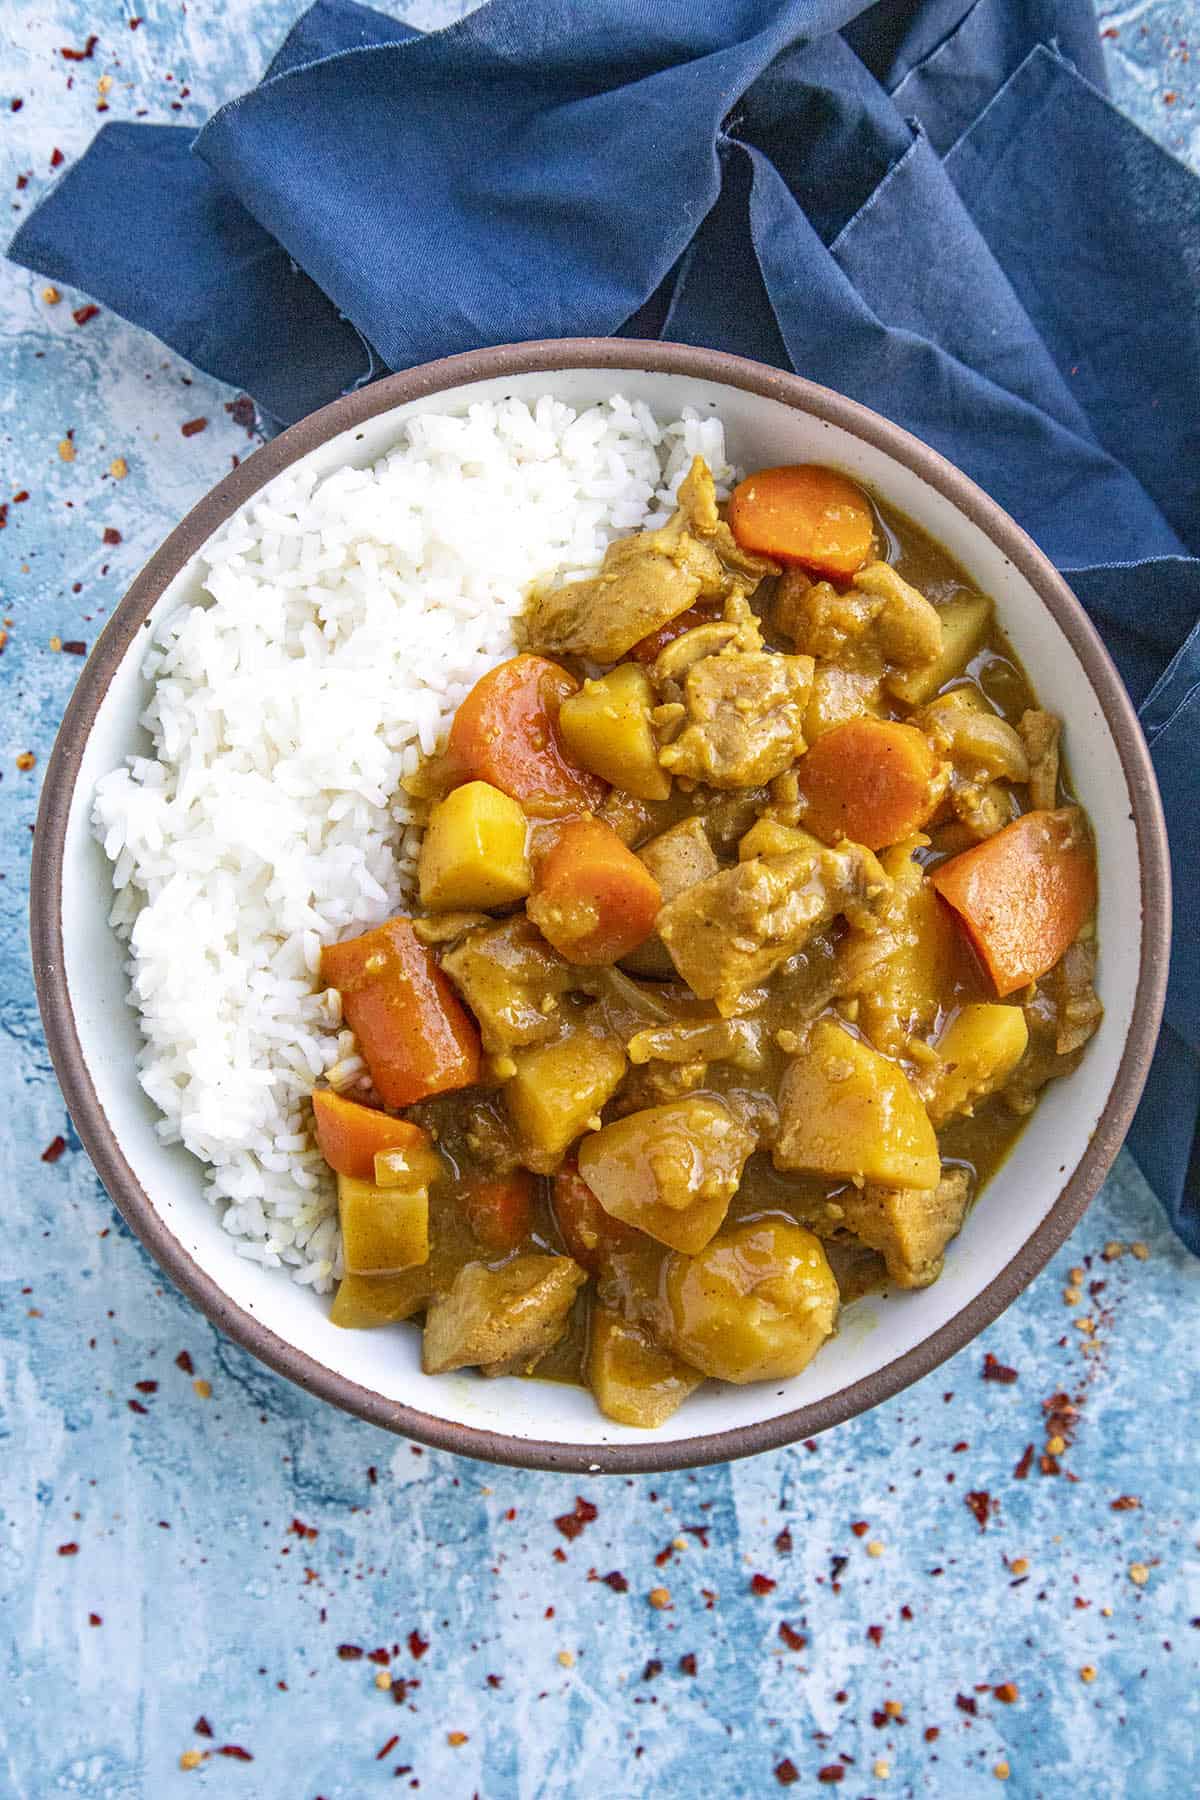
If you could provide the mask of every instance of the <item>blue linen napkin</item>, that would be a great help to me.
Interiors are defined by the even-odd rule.
[[[1090,0],[693,0],[495,0],[447,29],[426,35],[351,0],[320,0],[295,25],[258,87],[223,107],[197,136],[184,127],[109,124],[19,231],[8,254],[43,275],[86,290],[211,372],[247,390],[283,424],[378,374],[481,345],[545,337],[624,333],[711,345],[789,368],[870,404],[949,456],[1007,508],[1058,564],[1098,625],[1140,710],[1166,806],[1175,866],[1175,939],[1166,1023],[1129,1143],[1185,1241],[1200,1252],[1200,857],[1192,814],[1200,784],[1200,184],[1108,104]]]

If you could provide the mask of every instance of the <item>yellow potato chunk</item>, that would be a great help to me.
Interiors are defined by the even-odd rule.
[[[710,1096],[690,1096],[676,1102],[635,1112],[611,1123],[582,1142],[578,1157],[580,1174],[609,1216],[640,1229],[657,1241],[689,1254],[701,1250],[722,1224],[747,1159],[755,1147],[755,1139],[721,1100]]]
[[[558,717],[558,730],[569,754],[581,766],[635,797],[646,800],[666,799],[671,790],[671,777],[660,767],[651,714],[657,702],[648,672],[636,663],[621,664],[602,677],[585,681],[579,691],[563,700]]]
[[[977,1102],[1002,1086],[1023,1056],[1028,1043],[1028,1028],[1023,1009],[1015,1005],[977,1003],[964,1006],[942,1033],[936,1045],[939,1062],[931,1078],[927,1107],[935,1127],[957,1114],[971,1111]]]
[[[426,1266],[419,1266],[394,1276],[371,1277],[355,1274],[346,1274],[338,1286],[330,1312],[331,1323],[343,1329],[368,1329],[408,1319],[425,1307],[433,1290],[433,1284]]]
[[[427,1193],[432,1183],[443,1175],[443,1166],[437,1151],[428,1146],[405,1147],[377,1152],[374,1157],[374,1183],[378,1188],[411,1192],[423,1190]]]
[[[739,1383],[785,1379],[801,1372],[834,1329],[840,1304],[837,1284],[818,1237],[797,1224],[771,1219],[745,1223],[717,1235],[697,1257],[671,1256],[664,1277],[670,1346],[688,1363],[713,1378]]]
[[[821,1019],[811,1029],[806,1044],[786,1070],[779,1094],[781,1125],[773,1155],[776,1167],[897,1187],[934,1188],[940,1178],[940,1163],[934,1130],[923,1104],[902,1070],[831,1019]]]
[[[553,1042],[513,1053],[516,1071],[504,1088],[505,1103],[518,1134],[521,1162],[537,1173],[551,1173],[559,1166],[567,1149],[597,1117],[625,1074],[626,1060],[623,1048],[612,1038],[584,1028],[570,1031]]]
[[[816,664],[810,696],[805,716],[804,735],[810,744],[836,726],[865,715],[878,716],[881,712],[879,679],[875,674],[844,667],[836,662],[820,660]]]
[[[881,924],[893,940],[893,948],[874,968],[861,990],[858,1022],[874,1047],[889,1057],[904,1053],[909,1034],[921,1033],[932,1027],[945,993],[952,990],[959,954],[959,934],[951,912],[932,887],[913,855],[913,849],[929,842],[922,836],[905,842],[885,852],[880,860],[894,887],[881,910]]]
[[[488,909],[510,905],[526,897],[532,890],[532,875],[527,854],[527,820],[518,802],[484,781],[476,780],[456,788],[433,808],[422,844],[418,871],[420,900],[430,910]]]
[[[596,1304],[592,1311],[586,1373],[588,1384],[602,1413],[619,1423],[647,1430],[663,1425],[703,1380],[702,1375],[653,1342],[647,1331],[608,1308]]]
[[[985,596],[963,593],[936,608],[942,627],[942,646],[936,660],[909,670],[898,670],[887,676],[885,684],[890,694],[908,706],[924,705],[949,681],[963,672],[984,641],[991,624],[992,602]]]
[[[357,1275],[393,1275],[429,1261],[429,1188],[424,1184],[390,1188],[338,1174],[338,1205],[346,1270]]]

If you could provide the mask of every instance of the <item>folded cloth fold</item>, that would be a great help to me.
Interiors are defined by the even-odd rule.
[[[542,337],[649,332],[762,358],[861,399],[939,449],[995,495],[1062,568],[1105,637],[1142,715],[1167,809],[1175,871],[1175,940],[1166,1026],[1130,1143],[1184,1240],[1200,1251],[1200,856],[1192,818],[1200,768],[1200,183],[1109,105],[1089,0],[674,0],[494,0],[437,32],[423,33],[350,0],[319,0],[295,25],[258,87],[227,104],[194,138],[182,128],[110,124],[20,229],[8,253],[21,264],[88,291],[210,371],[248,390],[282,423],[381,373],[479,345]]]

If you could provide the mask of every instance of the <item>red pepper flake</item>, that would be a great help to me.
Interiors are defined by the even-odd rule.
[[[844,1779],[845,1769],[841,1763],[827,1765],[819,1770],[817,1776],[818,1782],[828,1785],[835,1785],[841,1783]]]
[[[134,1384],[137,1391],[141,1393],[149,1395],[155,1393],[158,1388],[157,1380],[149,1379],[139,1381]]]
[[[140,1401],[130,1399],[127,1403],[128,1408],[137,1414],[146,1415],[149,1411]]]
[[[207,417],[200,417],[183,423],[181,427],[182,436],[189,438],[201,432],[206,429],[208,422]]]
[[[647,1661],[644,1667],[641,1679],[645,1681],[654,1680],[662,1671],[663,1665],[660,1659],[655,1658]]]
[[[364,1652],[361,1646],[347,1643],[338,1644],[336,1653],[339,1659],[345,1661],[356,1661],[362,1659]]]
[[[414,1660],[419,1660],[426,1652],[430,1646],[429,1641],[424,1639],[415,1627],[408,1635],[407,1642],[409,1650]]]
[[[1172,105],[1176,102],[1177,96],[1175,90],[1166,90],[1163,95],[1163,102],[1167,105]]]
[[[231,402],[225,402],[225,409],[230,415],[233,423],[247,430],[248,435],[253,435],[257,418],[255,403],[248,394],[240,394]],[[188,91],[184,89],[180,91],[185,97]]]
[[[22,489],[13,495],[13,502],[17,504],[23,503],[28,501],[30,497],[28,490]]]
[[[77,1555],[79,1551],[79,1546],[76,1542],[73,1541],[57,1546],[57,1554],[64,1557]]]
[[[83,326],[98,314],[100,310],[97,304],[89,303],[73,310],[72,316],[77,326]],[[106,532],[105,541],[110,541]]]
[[[1024,1480],[1028,1476],[1034,1457],[1034,1445],[1031,1443],[1027,1445],[1013,1471],[1013,1479]]]
[[[378,1647],[368,1653],[367,1660],[378,1666],[385,1666],[391,1661],[391,1653],[384,1647]]]
[[[143,16],[135,16],[130,18],[129,23],[129,30],[136,31],[144,21]]]
[[[693,1677],[697,1676],[697,1660],[694,1653],[686,1653],[679,1658],[679,1669],[686,1676]]]
[[[207,1719],[204,1715],[200,1715],[195,1722],[192,1729],[195,1734],[211,1739],[214,1736],[212,1728]]]
[[[799,1780],[799,1772],[790,1758],[784,1758],[774,1769],[775,1780],[782,1786],[790,1786]]]
[[[629,1582],[622,1572],[614,1570],[600,1578],[603,1583],[616,1593],[626,1593],[629,1589]]]
[[[14,114],[23,109],[24,101],[20,98],[13,98],[10,102],[10,109]]]
[[[315,1540],[319,1535],[318,1529],[307,1525],[297,1517],[294,1516],[288,1529],[289,1534],[294,1535],[303,1540]]]
[[[1061,1472],[1061,1466],[1055,1457],[1048,1453],[1042,1453],[1039,1458],[1039,1465],[1041,1473],[1045,1476],[1058,1476]]]
[[[834,1555],[831,1559],[830,1579],[835,1591],[839,1591],[838,1586],[839,1579],[849,1560],[846,1555]]]
[[[104,544],[112,546],[119,545],[122,541],[122,536],[119,530],[113,527],[106,527],[103,532],[103,540]]]
[[[774,1547],[777,1552],[783,1554],[790,1554],[794,1546],[790,1528],[785,1526],[776,1536],[774,1540]]]
[[[559,1563],[566,1563],[567,1557],[561,1546],[556,1546],[552,1553],[552,1559]]]
[[[60,167],[65,160],[64,155],[60,148],[55,147],[52,152],[50,159],[50,166],[52,169]]]
[[[189,1352],[184,1348],[175,1359],[175,1366],[189,1376],[194,1375],[194,1364]]]
[[[760,1597],[768,1595],[774,1591],[777,1586],[776,1580],[761,1573],[755,1573],[751,1578],[749,1585],[751,1592]]]
[[[367,1473],[367,1478],[369,1485],[377,1485],[378,1477],[376,1466],[368,1466]]]
[[[807,1638],[796,1630],[788,1621],[781,1621],[778,1630],[779,1637],[790,1650],[798,1652],[804,1649],[807,1644]]]
[[[394,1748],[399,1741],[399,1734],[394,1734],[387,1740],[376,1754],[375,1760],[383,1760]]]
[[[869,1522],[865,1521],[856,1521],[851,1524],[850,1528],[854,1535],[860,1538],[864,1536],[869,1528]]]
[[[86,656],[87,652],[86,642],[79,640],[65,640],[62,645],[62,653],[79,656]]]
[[[873,1643],[877,1647],[881,1645],[883,1640],[884,1629],[880,1624],[871,1625],[866,1628],[866,1635],[869,1641]]]
[[[968,1492],[964,1497],[965,1503],[974,1515],[981,1530],[986,1529],[987,1523],[992,1511],[993,1505],[990,1494],[986,1491],[981,1490]]]
[[[216,1753],[221,1756],[245,1762],[250,1762],[254,1760],[252,1754],[242,1747],[235,1744],[229,1744],[218,1747]]]
[[[955,1705],[961,1711],[971,1716],[978,1716],[978,1707],[975,1697],[956,1694]]]
[[[1136,1510],[1140,1508],[1141,1503],[1139,1498],[1129,1495],[1121,1495],[1111,1503],[1110,1510],[1117,1512]]]
[[[502,1687],[503,1679],[499,1674],[490,1673],[486,1677],[486,1684],[490,1689],[497,1690]]]
[[[930,1726],[924,1729],[923,1738],[926,1743],[932,1743],[936,1741],[940,1735],[940,1728],[936,1726]]]
[[[101,1626],[103,1622],[102,1616],[94,1612],[89,1612],[88,1619],[89,1626],[96,1628]]]
[[[911,1607],[906,1603],[900,1607],[900,1617],[907,1622],[911,1622],[914,1616]]]
[[[558,1531],[570,1541],[578,1537],[586,1525],[595,1520],[598,1515],[598,1509],[593,1503],[582,1497],[577,1497],[573,1512],[556,1517],[553,1522]]]
[[[60,48],[60,55],[68,61],[79,62],[93,59],[96,46],[99,40],[97,34],[90,34],[82,50],[66,47]]]
[[[1012,1384],[1018,1380],[1018,1371],[1014,1368],[1001,1363],[989,1352],[985,1354],[982,1372],[982,1379],[1005,1384]]]
[[[66,1148],[66,1139],[60,1135],[56,1135],[41,1154],[41,1159],[44,1163],[53,1164],[61,1157]]]
[[[664,1548],[655,1555],[654,1561],[656,1566],[661,1568],[672,1560],[674,1553],[674,1543],[668,1543]]]

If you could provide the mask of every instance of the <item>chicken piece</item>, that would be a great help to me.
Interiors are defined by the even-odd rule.
[[[913,1289],[930,1285],[941,1274],[945,1247],[961,1228],[970,1194],[970,1180],[965,1168],[947,1168],[933,1189],[891,1189],[870,1183],[860,1192],[848,1190],[838,1195],[846,1227],[867,1245],[883,1254],[888,1275],[898,1288]]]
[[[578,984],[580,972],[558,956],[527,917],[520,913],[506,920],[469,931],[458,944],[442,957],[442,966],[479,1023],[484,1048],[493,1056],[515,1048],[544,1043],[560,1031],[559,999]]]
[[[1077,1053],[1096,1031],[1103,1017],[1103,1007],[1094,988],[1096,958],[1094,943],[1081,937],[1067,949],[1060,961],[1043,980],[1055,1002],[1056,1016],[1055,1049],[1057,1057],[1067,1057]]]
[[[963,686],[940,696],[914,717],[940,755],[947,760],[950,770],[950,799],[954,812],[976,842],[1004,828],[1016,815],[1015,799],[1004,783],[1024,783],[1029,777],[1029,761],[1021,738],[1013,727],[993,711],[978,688]]]
[[[659,751],[659,762],[668,772],[721,789],[740,789],[763,784],[787,770],[804,750],[803,723],[810,692],[814,667],[812,657],[763,652],[733,652],[703,657],[688,670],[684,684],[685,722],[679,735]]]
[[[1057,806],[1061,722],[1055,715],[1038,709],[1031,709],[1024,712],[1019,722],[1019,730],[1028,760],[1029,804],[1033,810],[1052,810]]]
[[[572,1258],[533,1254],[516,1256],[495,1270],[478,1261],[460,1267],[448,1292],[434,1296],[428,1307],[423,1338],[422,1365],[425,1374],[439,1374],[477,1364],[488,1375],[529,1372],[543,1355],[564,1336],[576,1291],[588,1280],[585,1272]]]
[[[695,885],[662,907],[657,928],[680,975],[700,998],[713,1000],[723,1017],[736,1013],[744,991],[767,979],[785,959],[801,949],[813,931],[839,913],[869,932],[878,902],[890,886],[877,858],[862,846],[845,841],[831,850],[812,838],[806,847],[783,854],[754,857]]]
[[[942,624],[937,609],[885,562],[875,562],[856,572],[850,589],[842,594],[827,580],[813,584],[789,570],[777,587],[772,619],[777,628],[793,639],[797,650],[884,681],[894,672],[898,678],[935,664],[942,653]]]
[[[602,663],[614,663],[636,644],[702,599],[724,600],[736,588],[743,591],[756,585],[765,575],[777,572],[776,565],[739,549],[717,511],[712,474],[698,457],[679,490],[677,511],[668,523],[656,531],[638,533],[610,544],[597,575],[534,596],[523,621],[526,642],[552,654],[574,653]]]
[[[686,1021],[648,1028],[637,1033],[627,1044],[626,1053],[634,1067],[657,1060],[686,1066],[697,1060],[727,1062],[746,1072],[760,1072],[766,1063],[765,1025],[757,1020],[726,1018],[719,1020]]]

